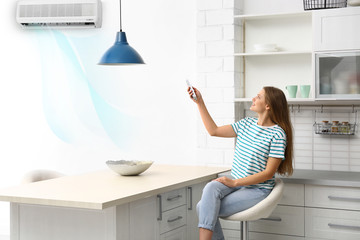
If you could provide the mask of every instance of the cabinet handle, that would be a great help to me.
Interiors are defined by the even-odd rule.
[[[279,217],[270,217],[268,218],[262,218],[259,220],[272,221],[280,222],[283,220]]]
[[[157,220],[160,221],[162,221],[162,199],[161,195],[157,195],[157,197],[159,206],[158,210],[159,209]]]
[[[172,201],[182,197],[182,195],[178,195],[176,196],[169,197],[168,196],[167,201]]]
[[[356,198],[342,197],[333,196],[329,196],[327,197],[331,200],[345,201],[349,201],[360,202],[360,198]]]
[[[182,216],[178,216],[178,217],[172,219],[168,219],[167,222],[169,223],[177,221],[182,219],[183,217]]]
[[[192,210],[193,209],[192,204],[193,206],[193,201],[192,197],[193,199],[192,192],[192,187],[188,187],[187,190],[188,188],[189,196],[189,203],[188,210]]]
[[[334,224],[330,223],[327,225],[331,228],[335,228],[348,229],[360,231],[360,226],[356,226],[346,225]]]

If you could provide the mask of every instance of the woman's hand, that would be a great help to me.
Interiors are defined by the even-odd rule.
[[[217,181],[227,186],[232,188],[233,187],[237,187],[236,184],[235,180],[231,179],[227,177],[222,177],[218,178],[212,181]]]
[[[197,88],[193,87],[194,90],[196,95],[197,100],[195,100],[192,96],[193,92],[190,88],[189,86],[187,90],[190,97],[195,103],[200,103],[201,100],[202,102],[202,97],[200,92]]]

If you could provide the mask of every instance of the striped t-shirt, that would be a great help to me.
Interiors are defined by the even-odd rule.
[[[271,157],[285,159],[286,135],[284,131],[280,126],[276,125],[269,127],[259,126],[257,123],[258,119],[247,117],[231,125],[237,136],[236,144],[231,174],[236,179],[246,177],[265,170],[268,158]],[[271,179],[259,184],[248,186],[249,187],[255,187],[267,189],[272,189],[275,183],[275,179],[274,175]]]

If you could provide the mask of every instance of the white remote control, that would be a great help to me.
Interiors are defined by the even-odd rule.
[[[193,92],[192,97],[196,102],[197,100],[197,98],[194,90],[192,86],[189,81],[190,80],[186,80],[186,82],[188,86],[189,88],[190,86],[190,88]]]

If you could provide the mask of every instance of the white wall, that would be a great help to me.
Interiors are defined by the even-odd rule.
[[[188,99],[185,81],[186,76],[196,76],[196,2],[191,0],[180,1],[174,0],[162,0],[148,1],[142,0],[122,1],[123,27],[129,42],[144,58],[146,65],[126,67],[106,67],[96,65],[101,56],[113,43],[119,27],[118,0],[103,0],[103,28],[88,30],[40,31],[23,30],[15,23],[15,0],[4,0],[0,9],[0,16],[2,27],[0,50],[2,57],[0,97],[0,139],[1,149],[0,188],[17,184],[24,173],[32,169],[44,168],[57,170],[66,174],[73,174],[105,168],[105,161],[109,159],[118,159],[125,155],[139,159],[148,159],[157,162],[175,164],[196,164],[195,154],[196,144],[196,124],[197,114],[194,104]],[[8,230],[8,204],[0,203],[0,235]]]

